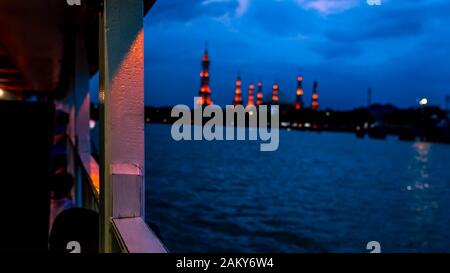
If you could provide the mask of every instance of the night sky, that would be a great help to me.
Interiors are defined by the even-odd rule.
[[[369,6],[365,0],[158,0],[145,19],[145,75],[146,105],[167,106],[182,103],[192,106],[200,84],[201,57],[207,40],[211,63],[211,85],[213,102],[220,105],[231,104],[234,94],[234,85],[237,73],[241,74],[245,95],[251,82],[263,81],[264,93],[268,94],[275,80],[280,84],[281,100],[288,102],[295,101],[296,75],[301,72],[304,78],[305,102],[309,104],[314,79],[319,81],[320,107],[342,110],[367,105],[367,88],[373,88],[373,102],[390,103],[402,107],[414,106],[418,97],[427,97],[431,104],[443,106],[445,97],[450,91],[450,0],[382,0],[381,6]]]

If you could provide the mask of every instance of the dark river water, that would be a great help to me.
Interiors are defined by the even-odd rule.
[[[256,141],[175,141],[171,138],[169,125],[146,125],[146,219],[157,224],[164,241],[170,252],[367,252],[366,245],[368,241],[379,241],[382,252],[450,252],[450,145],[433,144],[418,142],[402,142],[392,138],[385,140],[357,139],[353,134],[304,132],[280,130],[280,148],[274,152],[259,152],[260,144]]]

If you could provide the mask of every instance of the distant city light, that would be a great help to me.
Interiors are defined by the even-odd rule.
[[[0,97],[4,96],[4,92],[5,93],[3,89],[0,88]]]
[[[427,105],[428,104],[428,100],[425,98],[423,98],[419,100],[419,104],[422,105]]]

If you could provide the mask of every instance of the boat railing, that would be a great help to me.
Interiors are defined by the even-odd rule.
[[[115,185],[117,191],[128,193],[119,195],[123,197],[112,197],[115,203],[110,221],[111,230],[112,252],[135,253],[164,253],[168,252],[164,245],[157,236],[146,223],[142,214],[130,215],[129,212],[133,210],[133,204],[136,200],[134,191],[133,182],[143,178],[139,170],[132,166],[112,166],[113,176],[112,180]],[[74,193],[77,206],[90,209],[100,213],[100,166],[91,154],[78,154],[75,150],[74,146],[70,143],[69,153],[72,153],[75,182]],[[142,192],[137,192],[138,195],[145,194]]]
[[[92,155],[88,154],[81,155],[77,153],[75,160],[75,175],[76,179],[75,186],[75,195],[78,206],[85,208],[91,209],[99,213],[100,206],[99,205],[100,199],[99,201],[100,182],[99,175],[100,171],[99,166],[97,162]]]

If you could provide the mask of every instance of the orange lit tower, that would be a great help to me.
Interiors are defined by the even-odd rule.
[[[207,49],[205,49],[202,59],[202,70],[200,74],[201,82],[199,93],[200,99],[199,103],[203,106],[210,105],[212,104],[211,95],[211,90],[209,84],[209,69],[210,63]]]
[[[302,108],[303,108],[303,91],[302,84],[303,78],[300,74],[297,79],[297,85],[296,96],[295,109],[298,110]]]
[[[262,105],[263,101],[262,103],[263,98],[262,87],[262,83],[260,82],[258,82],[257,100],[256,105],[257,103],[257,107],[258,106]]]
[[[318,82],[316,81],[314,81],[313,90],[312,99],[311,108],[314,110],[318,110],[319,105],[318,100],[319,96],[318,95]]]
[[[278,104],[279,98],[278,94],[279,92],[279,88],[278,84],[274,84],[273,86],[272,95],[272,103],[274,104]]]
[[[253,106],[255,105],[254,102],[254,92],[255,86],[252,84],[250,84],[249,87],[248,99],[247,103],[247,107]]]
[[[233,104],[234,106],[238,105],[242,105],[243,101],[242,96],[242,90],[241,85],[242,87],[242,82],[240,76],[238,76],[236,82],[235,96],[234,99]]]

